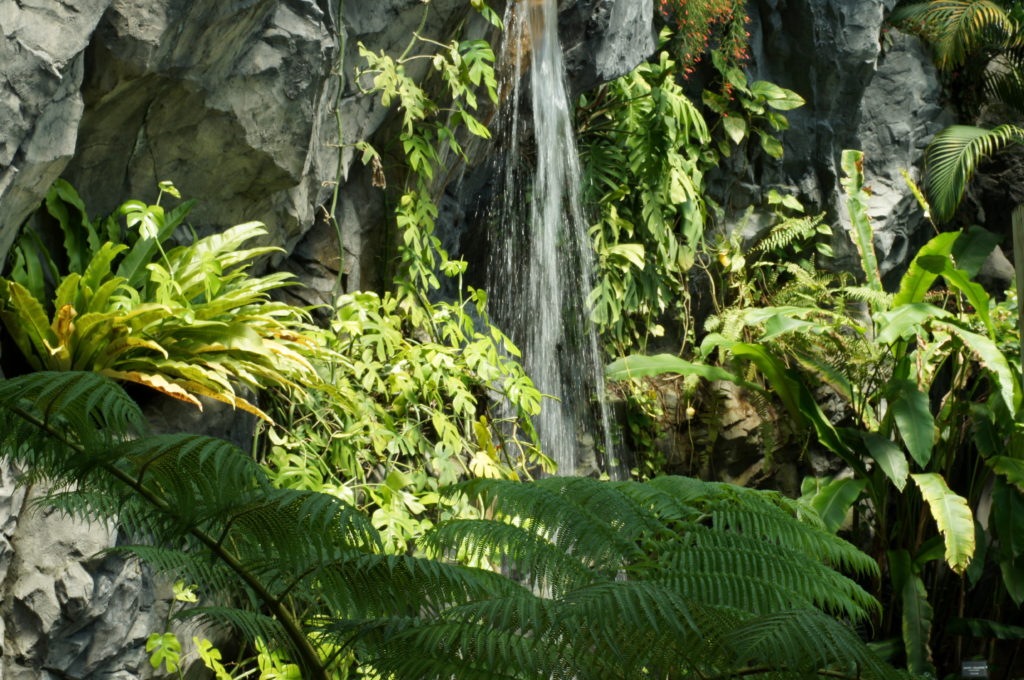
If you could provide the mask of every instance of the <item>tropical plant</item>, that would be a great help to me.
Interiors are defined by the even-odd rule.
[[[417,308],[403,314],[397,297],[363,292],[340,297],[330,329],[319,333],[324,349],[317,363],[323,383],[300,400],[287,391],[272,398],[269,410],[281,425],[267,429],[262,455],[276,484],[291,488],[329,492],[372,514],[372,521],[389,549],[402,553],[440,516],[438,488],[468,477],[528,478],[538,469],[553,473],[555,465],[539,451],[530,417],[538,413],[541,396],[519,364],[517,347],[487,321],[484,292],[473,290],[463,304],[433,303],[429,318],[419,318]],[[408,333],[409,324],[431,333]]]
[[[266,414],[237,391],[235,383],[252,390],[273,386],[296,389],[317,376],[305,356],[313,344],[302,331],[306,317],[302,310],[269,299],[269,291],[289,284],[290,275],[282,272],[254,278],[247,271],[254,259],[280,250],[272,247],[245,248],[244,244],[267,233],[261,224],[252,221],[165,251],[164,245],[182,223],[192,205],[190,201],[167,213],[160,205],[128,200],[116,214],[125,218],[125,227],[114,216],[90,221],[80,198],[71,186],[59,179],[47,196],[47,211],[58,220],[64,239],[64,257],[58,265],[33,232],[26,233],[17,244],[10,278],[0,278],[0,317],[28,364],[35,370],[93,370],[115,378],[145,385],[201,408],[200,395],[214,398],[267,419]],[[171,183],[161,183],[160,194],[178,195]]]
[[[137,543],[114,548],[138,556],[185,584],[195,583],[198,603],[175,614],[230,625],[272,654],[285,653],[310,678],[328,678],[331,662],[354,651],[366,676],[389,678],[542,678],[731,677],[737,674],[776,678],[821,674],[844,679],[896,677],[837,617],[863,622],[877,612],[877,603],[841,570],[870,579],[876,567],[868,557],[829,533],[795,503],[776,495],[680,478],[666,478],[646,484],[553,478],[530,484],[475,479],[448,492],[487,509],[488,519],[451,521],[423,541],[436,559],[383,554],[379,537],[366,516],[329,494],[274,488],[258,465],[227,442],[193,435],[147,436],[140,409],[111,381],[94,373],[40,373],[0,382],[0,454],[52,489],[45,501],[79,517],[117,521]],[[476,564],[510,563],[524,576],[521,582],[478,567],[452,564],[452,557]],[[159,633],[150,646],[164,660],[180,652],[171,639]]]
[[[763,269],[787,273],[788,279],[765,278],[767,295],[759,304],[725,310],[702,345],[705,361],[716,348],[732,359],[732,372],[671,357],[630,357],[609,367],[611,374],[632,377],[664,371],[742,383],[750,391],[770,390],[794,421],[812,431],[816,444],[838,455],[854,474],[850,478],[806,480],[805,501],[836,531],[858,507],[851,529],[886,569],[896,604],[882,628],[901,634],[909,668],[914,672],[934,672],[931,642],[953,634],[932,612],[957,609],[986,622],[1008,598],[1016,605],[1024,600],[1019,553],[1013,534],[1023,481],[1016,459],[1024,455],[1020,380],[1013,302],[995,304],[972,279],[996,240],[981,229],[939,234],[919,250],[895,294],[883,291],[866,206],[861,153],[848,151],[842,156],[853,238],[858,248],[864,284],[859,287],[786,261]],[[984,503],[991,484],[1002,502],[996,531],[984,531],[974,518],[974,510]],[[829,418],[819,405],[822,388],[844,405]],[[972,605],[955,604],[973,586]],[[943,556],[953,575],[938,566]],[[931,290],[940,279],[946,289]]]

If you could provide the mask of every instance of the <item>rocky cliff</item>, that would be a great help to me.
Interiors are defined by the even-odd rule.
[[[0,0],[0,262],[4,261],[20,227],[57,177],[65,177],[79,189],[93,215],[109,213],[127,198],[153,198],[157,181],[173,180],[186,196],[200,200],[190,219],[197,230],[214,230],[247,220],[262,220],[271,230],[267,240],[292,252],[288,264],[311,286],[312,302],[327,301],[339,268],[344,266],[349,288],[373,282],[378,263],[373,254],[385,221],[380,199],[348,147],[338,154],[339,131],[343,145],[371,137],[389,115],[376,99],[363,94],[352,77],[359,45],[399,55],[414,31],[439,40],[451,40],[461,28],[479,37],[485,30],[466,0],[67,0]],[[166,606],[143,569],[118,557],[99,553],[117,540],[110,527],[82,525],[31,504],[41,490],[16,488],[14,471],[2,467],[0,479],[0,678],[133,678],[153,675],[143,648],[148,634],[163,629]],[[652,0],[578,0],[562,3],[562,38],[571,56],[573,85],[578,91],[626,72],[653,50]],[[342,183],[339,206],[346,256],[342,265],[336,233],[323,220],[323,206],[339,177]],[[195,422],[180,414],[170,417],[174,429],[231,431],[231,414]],[[156,422],[169,420],[163,412],[151,414]]]
[[[387,213],[382,194],[348,147],[338,153],[340,111],[342,144],[373,137],[389,114],[352,79],[360,41],[373,50],[401,53],[414,30],[445,41],[464,23],[472,36],[486,33],[464,0],[159,0],[0,0],[0,263],[24,220],[38,205],[54,178],[65,176],[79,189],[93,214],[107,213],[128,197],[152,198],[157,181],[172,179],[188,197],[200,199],[191,221],[202,231],[259,219],[270,227],[270,241],[290,251],[284,264],[310,285],[304,298],[311,303],[327,301],[340,270],[349,288],[378,284],[380,238]],[[886,271],[899,266],[921,227],[898,172],[918,165],[923,146],[943,122],[937,79],[921,46],[907,37],[883,38],[881,22],[895,0],[757,0],[751,3],[752,74],[800,92],[809,105],[792,113],[784,162],[760,161],[719,178],[718,186],[731,205],[740,209],[766,185],[782,185],[842,218],[837,162],[842,148],[863,148],[867,153],[867,173]],[[143,649],[145,636],[162,628],[163,608],[144,572],[119,558],[96,555],[116,538],[107,527],[86,527],[26,505],[33,492],[15,489],[10,469],[0,472],[0,677],[138,678],[151,672]],[[628,71],[654,49],[653,0],[571,0],[561,3],[561,32],[573,89],[578,92]],[[323,207],[340,177],[341,242],[323,217]],[[451,215],[465,211],[452,197]]]

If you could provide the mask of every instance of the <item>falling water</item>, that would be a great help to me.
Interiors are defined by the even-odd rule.
[[[591,288],[593,258],[581,205],[579,160],[575,144],[561,48],[557,36],[557,9],[555,0],[517,0],[510,3],[502,62],[502,95],[505,99],[498,134],[505,151],[502,172],[504,179],[496,229],[499,234],[492,249],[488,287],[495,302],[496,317],[522,349],[527,370],[543,394],[549,395],[537,424],[543,450],[558,463],[560,474],[587,474],[601,468],[608,470],[612,447],[597,336],[589,315],[587,295]],[[532,133],[522,124],[532,121]]]

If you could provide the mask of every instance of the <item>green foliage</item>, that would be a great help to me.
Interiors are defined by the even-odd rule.
[[[166,251],[163,246],[190,211],[191,201],[167,213],[158,203],[150,206],[135,200],[124,203],[114,216],[90,221],[80,198],[71,186],[59,179],[47,196],[47,208],[65,234],[65,259],[59,265],[30,232],[19,240],[10,277],[0,280],[0,316],[25,359],[34,370],[89,370],[150,387],[202,408],[198,396],[212,397],[267,419],[262,411],[236,391],[235,383],[253,390],[271,386],[296,389],[316,376],[306,357],[311,341],[302,331],[305,314],[296,308],[269,300],[269,291],[289,284],[290,275],[282,272],[254,278],[247,271],[254,259],[280,249],[243,246],[266,233],[262,225],[253,221]],[[161,182],[160,193],[178,194],[173,185]],[[123,228],[115,216],[125,217]]]
[[[814,523],[798,521],[799,505],[780,496],[682,478],[663,478],[646,484],[551,478],[531,484],[476,479],[445,493],[487,509],[489,519],[448,521],[427,537],[425,547],[440,559],[384,554],[381,539],[368,517],[330,495],[274,488],[258,465],[225,441],[189,435],[145,436],[141,411],[118,386],[96,373],[38,373],[0,382],[0,454],[54,489],[47,501],[76,516],[118,521],[139,544],[121,547],[187,583],[197,583],[199,600],[217,604],[187,607],[175,615],[229,624],[259,646],[264,674],[279,666],[273,655],[283,652],[300,664],[305,677],[324,679],[336,654],[353,650],[367,675],[388,678],[493,678],[497,668],[512,678],[570,677],[574,678],[728,676],[736,672],[773,677],[822,672],[841,678],[890,678],[895,672],[875,657],[847,627],[824,613],[833,612],[855,621],[870,617],[878,603],[839,570],[865,576],[876,574],[874,561]],[[442,560],[450,556],[515,564],[529,583],[546,586],[540,593],[495,573]],[[159,633],[149,645],[163,663],[180,661],[180,643]],[[201,655],[217,670],[212,649],[196,640]]]
[[[319,365],[323,385],[300,400],[287,391],[274,400],[270,411],[282,425],[267,432],[265,460],[276,483],[293,488],[328,492],[369,511],[388,548],[404,553],[412,539],[431,526],[437,514],[438,488],[468,477],[528,478],[535,468],[553,471],[553,463],[539,452],[530,418],[540,409],[540,395],[518,362],[518,349],[496,328],[487,323],[484,292],[473,289],[464,304],[434,303],[427,312],[416,308],[402,314],[397,297],[364,292],[340,297],[331,328],[319,334],[324,347]],[[407,331],[409,324],[424,331],[414,334]]]
[[[927,187],[935,217],[941,221],[947,221],[952,218],[979,163],[1008,145],[1024,143],[1024,128],[1010,124],[1004,124],[990,130],[972,126],[957,125],[948,127],[937,135],[929,145],[926,152],[927,178]]]

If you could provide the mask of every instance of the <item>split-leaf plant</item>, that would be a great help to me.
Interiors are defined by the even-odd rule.
[[[200,395],[213,398],[269,419],[261,409],[239,393],[238,386],[253,390],[271,386],[299,389],[316,376],[305,356],[312,342],[302,331],[306,316],[300,309],[270,300],[269,291],[289,284],[291,275],[279,272],[256,278],[247,271],[255,259],[281,249],[244,246],[267,232],[259,222],[248,222],[184,245],[164,248],[194,204],[190,200],[169,211],[159,204],[164,195],[179,196],[170,182],[160,183],[160,195],[154,205],[131,199],[109,217],[91,220],[80,197],[68,183],[59,179],[47,194],[46,207],[63,236],[63,251],[52,255],[35,232],[26,231],[15,247],[11,272],[0,280],[0,315],[15,346],[34,370],[93,370],[120,380],[142,384],[201,408]]]
[[[477,479],[445,492],[488,509],[487,519],[449,521],[424,538],[423,547],[433,558],[388,554],[367,516],[330,494],[275,488],[261,467],[226,441],[191,435],[148,436],[140,409],[117,384],[95,373],[41,372],[0,382],[0,455],[52,491],[45,501],[81,518],[117,522],[136,543],[118,547],[186,584],[195,584],[198,603],[175,614],[231,626],[270,654],[285,654],[312,680],[327,680],[337,660],[354,654],[360,676],[385,679],[570,678],[600,680],[636,678],[801,678],[815,676],[854,680],[894,680],[899,675],[866,647],[848,624],[870,620],[879,604],[844,572],[869,580],[878,574],[872,559],[826,531],[794,502],[773,494],[680,478],[614,484],[585,478],[551,478],[532,483]],[[479,567],[455,564],[456,558],[469,563],[507,563],[523,577],[516,580]],[[157,642],[178,654],[171,639],[160,635]]]
[[[900,619],[888,615],[882,633],[902,635],[909,670],[917,673],[934,672],[931,643],[953,635],[933,611],[957,611],[962,618],[988,618],[1024,602],[1022,553],[1014,536],[1024,483],[1020,461],[1024,459],[1020,368],[1017,364],[1011,306],[994,304],[985,290],[971,279],[994,244],[991,235],[977,229],[939,234],[919,250],[895,294],[882,290],[866,206],[861,153],[849,151],[842,155],[852,234],[860,255],[864,285],[852,289],[809,274],[795,279],[797,290],[763,305],[735,310],[735,322],[704,338],[705,358],[716,348],[738,366],[736,374],[757,378],[779,399],[794,421],[811,429],[819,446],[839,456],[854,476],[824,484],[810,499],[832,528],[839,528],[851,508],[861,508],[852,530],[871,544],[871,553],[886,566]],[[987,504],[990,486],[1005,502],[991,507],[994,520],[984,532],[975,517],[978,506]],[[830,419],[821,409],[817,392],[823,385],[844,407]],[[693,373],[692,367],[667,366],[670,370]],[[939,660],[950,667],[955,661],[947,654]],[[931,290],[940,279],[945,288]],[[803,301],[791,294],[803,290]]]

